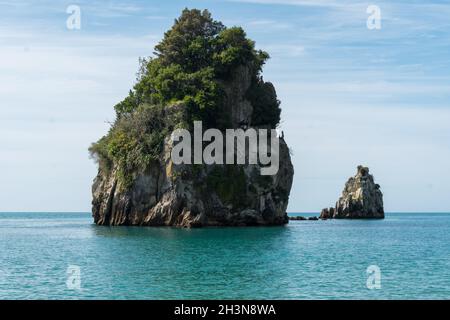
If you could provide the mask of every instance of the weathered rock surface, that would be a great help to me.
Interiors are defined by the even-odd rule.
[[[336,209],[332,207],[330,208],[326,208],[322,210],[320,215],[320,219],[326,220],[327,219],[332,219],[334,216],[335,210]]]
[[[380,219],[384,218],[383,195],[380,189],[380,185],[376,184],[373,177],[369,172],[369,168],[362,166],[358,166],[357,174],[349,179],[346,184],[341,197],[337,202],[335,208],[323,209],[320,216],[320,219]]]
[[[293,217],[289,217],[289,220],[294,221],[315,221],[319,220],[319,218],[314,216],[312,217],[310,217],[306,218],[308,217],[299,216],[295,216]]]
[[[99,171],[92,188],[93,198],[93,216],[96,224],[101,225],[171,226],[186,227],[217,226],[280,225],[288,223],[286,211],[294,173],[289,150],[283,138],[280,138],[279,155],[279,172],[272,176],[260,176],[260,165],[176,165],[171,161],[172,140],[167,136],[159,161],[144,172],[137,174],[129,188],[121,187],[118,177],[117,168],[108,173]],[[251,128],[252,105],[245,97],[251,81],[248,70],[243,66],[237,70],[226,88],[227,110],[231,116],[233,128],[239,128],[244,123]]]
[[[295,216],[293,217],[289,217],[289,220],[294,221],[304,221],[308,219],[302,216]]]

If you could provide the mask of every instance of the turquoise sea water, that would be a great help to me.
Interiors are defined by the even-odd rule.
[[[85,213],[0,213],[0,299],[387,299],[450,299],[450,214],[423,213],[407,214],[387,214],[386,220],[368,221],[337,220],[333,221],[292,221],[287,227],[182,229],[168,228],[101,227],[93,225],[90,215]],[[369,290],[366,285],[368,265],[377,265],[381,270],[381,289]],[[68,265],[80,266],[81,290],[69,289],[66,284]]]

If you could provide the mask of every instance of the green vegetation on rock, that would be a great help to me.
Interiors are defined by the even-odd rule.
[[[246,66],[251,72],[251,85],[246,95],[253,107],[252,125],[268,125],[276,127],[280,119],[280,107],[272,84],[264,82],[260,73],[263,65],[269,57],[267,53],[256,49],[253,41],[248,39],[243,29],[239,27],[226,28],[221,22],[215,21],[207,10],[185,9],[170,30],[166,32],[163,39],[155,48],[155,56],[140,60],[141,64],[136,83],[126,98],[115,106],[117,117],[108,134],[92,145],[90,149],[91,154],[98,162],[101,170],[106,173],[116,168],[124,186],[131,183],[134,174],[147,169],[152,162],[159,160],[164,143],[164,139],[176,128],[182,127],[190,129],[194,120],[202,120],[205,128],[215,127],[223,130],[229,127],[229,115],[225,107],[224,95],[224,87],[237,67]],[[183,106],[174,110],[170,110],[174,106]]]

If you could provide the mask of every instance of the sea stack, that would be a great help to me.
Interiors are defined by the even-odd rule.
[[[335,208],[323,209],[320,218],[325,219],[384,219],[383,195],[380,189],[380,185],[374,182],[374,177],[369,172],[369,167],[358,166],[356,175],[348,180],[340,198],[337,202]]]
[[[273,133],[279,124],[281,110],[274,86],[262,78],[262,67],[269,57],[267,53],[256,49],[254,44],[240,27],[227,28],[213,19],[208,11],[185,10],[155,49],[156,56],[142,61],[138,80],[129,96],[115,107],[117,117],[107,135],[91,146],[90,152],[99,165],[99,170],[92,187],[92,208],[94,223],[101,225],[201,227],[206,226],[237,226],[282,225],[288,223],[287,209],[294,171],[288,147],[283,137]],[[267,163],[206,164],[202,162],[176,164],[171,155],[176,145],[171,136],[175,129],[182,129],[192,133],[194,121],[201,121],[204,129],[213,129],[222,134],[230,130],[261,129],[271,133],[279,144],[279,152],[271,153],[279,159],[279,170],[273,175],[263,175],[261,169],[267,167]]]

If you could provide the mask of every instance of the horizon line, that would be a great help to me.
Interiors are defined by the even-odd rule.
[[[88,214],[92,214],[92,212],[86,211],[0,211],[0,214],[9,213],[33,213],[37,214],[48,213],[54,214],[59,213],[68,214],[75,213]],[[406,214],[423,213],[430,214],[441,213],[450,214],[450,211],[385,211],[385,214]],[[290,211],[292,212],[287,212],[288,216],[290,214],[320,214],[320,211],[315,212],[309,211]]]

